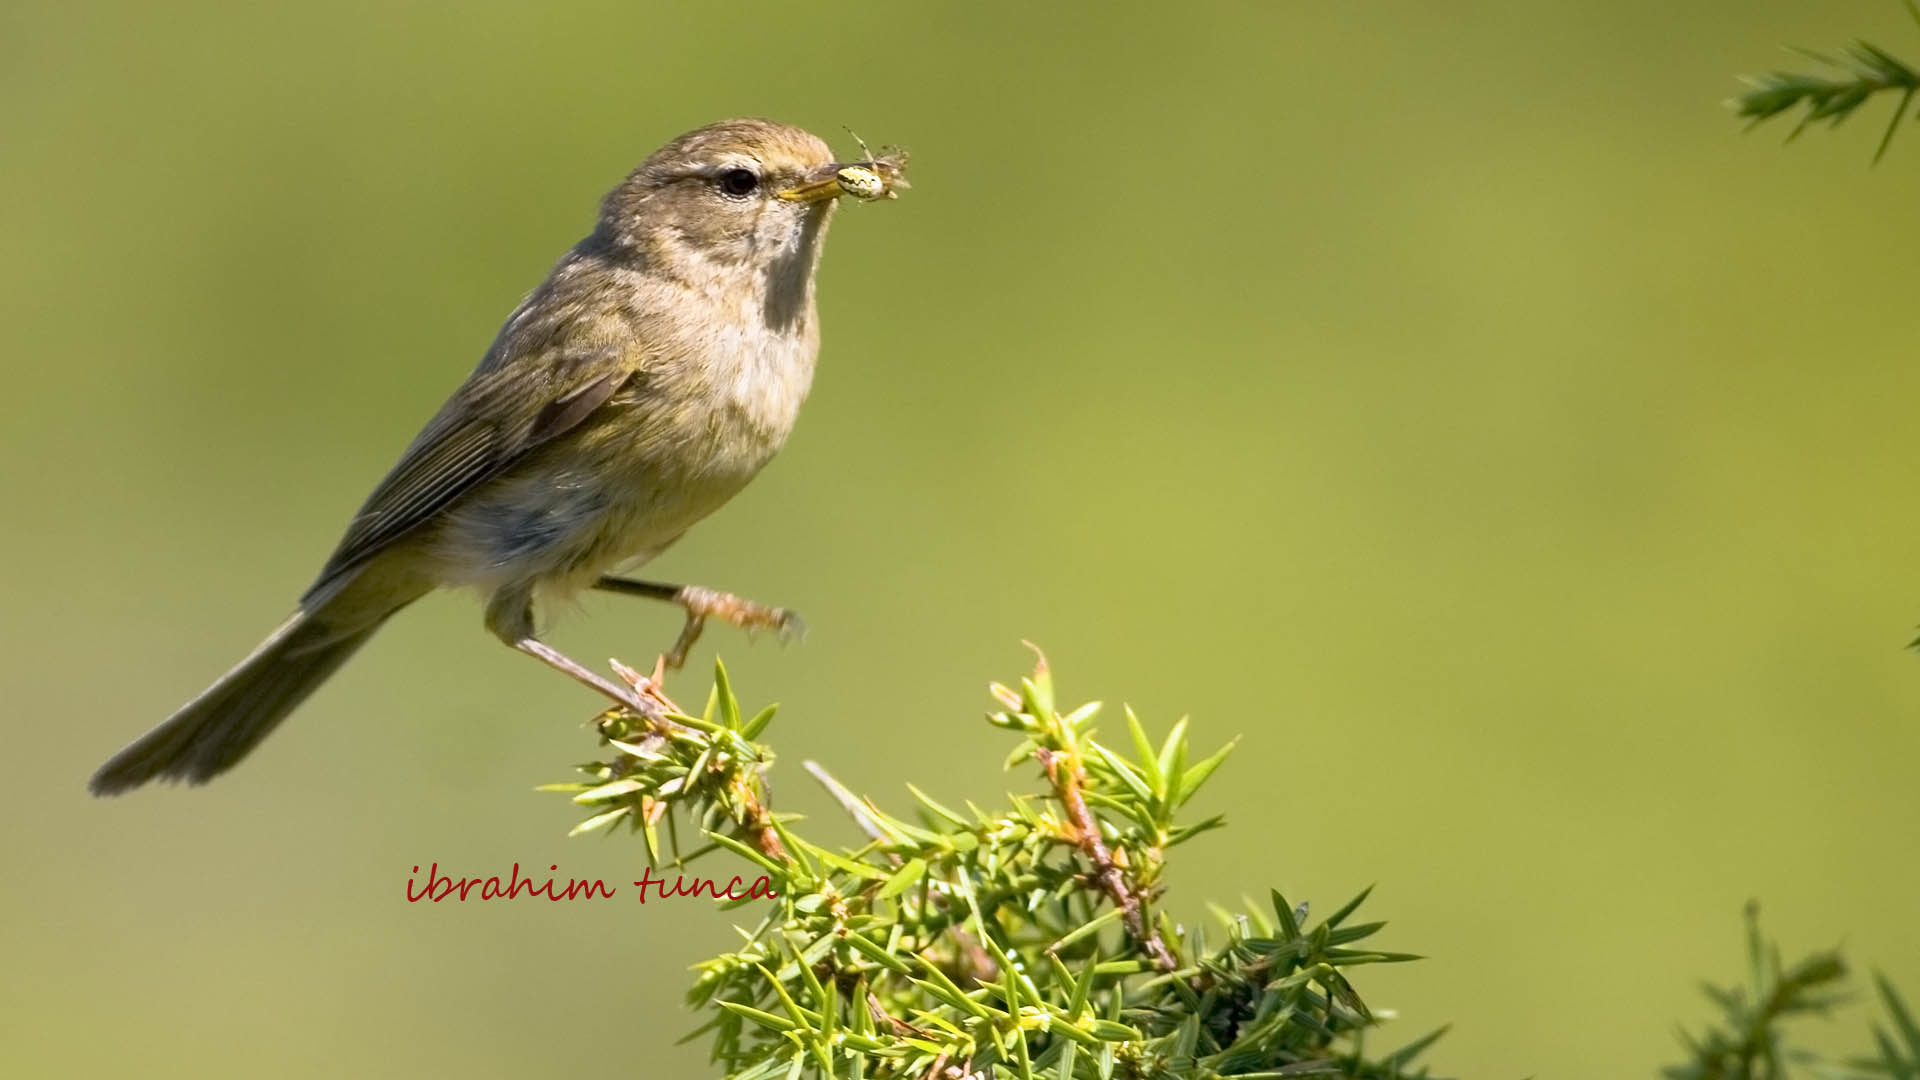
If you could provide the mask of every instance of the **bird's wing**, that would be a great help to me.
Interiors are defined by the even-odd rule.
[[[577,426],[604,403],[635,373],[619,348],[553,349],[501,363],[485,363],[419,435],[358,511],[341,542],[306,595],[310,598],[474,488],[506,470],[540,446]]]

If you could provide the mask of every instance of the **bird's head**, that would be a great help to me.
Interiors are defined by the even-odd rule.
[[[883,156],[877,161],[837,162],[828,143],[801,128],[762,119],[732,119],[706,126],[674,139],[644,161],[604,201],[599,229],[612,240],[677,264],[704,263],[718,273],[729,267],[760,269],[805,255],[809,272],[833,205],[843,195],[863,199],[891,197],[895,188],[904,186],[904,155]]]

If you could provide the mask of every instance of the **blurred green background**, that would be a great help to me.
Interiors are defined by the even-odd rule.
[[[946,800],[999,798],[1006,739],[981,723],[985,682],[1026,671],[1025,637],[1048,648],[1066,696],[1131,702],[1155,730],[1191,712],[1198,744],[1245,736],[1200,809],[1232,820],[1175,862],[1176,912],[1276,886],[1326,906],[1375,881],[1385,944],[1433,957],[1359,980],[1408,1038],[1452,1020],[1435,1062],[1468,1076],[1638,1076],[1675,1057],[1674,1022],[1706,1017],[1693,980],[1738,974],[1741,903],[1754,896],[1791,951],[1837,943],[1918,993],[1920,658],[1901,650],[1920,614],[1915,236],[1920,130],[1868,168],[1884,102],[1856,127],[1780,149],[1781,127],[1746,138],[1719,105],[1739,74],[1791,62],[1778,45],[1836,46],[1856,34],[1919,55],[1920,38],[1892,0],[1827,3],[1040,5],[61,4],[13,1],[0,11],[0,351],[4,351],[5,858],[0,908],[0,1073],[87,1076],[529,1075],[592,1069],[705,1076],[681,1001],[689,964],[724,947],[727,919],[702,905],[407,905],[413,864],[502,873],[513,862],[630,881],[639,843],[564,839],[574,808],[532,790],[589,756],[591,697],[491,641],[469,596],[440,596],[410,610],[246,766],[212,787],[88,800],[90,769],[225,669],[286,613],[361,498],[627,169],[672,134],[729,114],[761,114],[913,149],[915,189],[898,203],[843,212],[822,275],[826,354],[789,449],[751,489],[652,569],[802,609],[813,632],[790,649],[712,629],[682,686],[698,691],[717,649],[750,703],[782,701],[780,801],[840,828],[795,765],[808,756],[899,807],[909,777]],[[646,661],[677,629],[670,609],[591,597],[553,635],[576,655]],[[1865,1012],[1833,1024],[1833,1043],[1861,1043]]]

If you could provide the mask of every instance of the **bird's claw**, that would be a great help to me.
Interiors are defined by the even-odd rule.
[[[752,639],[760,631],[771,631],[782,644],[804,639],[807,625],[798,612],[783,608],[771,608],[753,605],[757,610],[742,619],[731,621]]]
[[[788,609],[774,609],[778,620],[772,628],[780,641],[784,644],[804,640],[807,630],[806,623],[799,613]]]
[[[729,593],[697,586],[685,586],[674,599],[688,612],[685,627],[672,649],[660,658],[660,668],[677,669],[683,665],[687,655],[703,630],[707,617],[719,618],[748,633],[749,637],[759,631],[772,630],[783,643],[805,637],[805,623],[798,613],[787,609],[759,604]]]
[[[616,674],[633,689],[641,693],[657,693],[660,687],[662,674],[658,661],[653,675],[646,675],[615,658],[610,658],[609,663]]]

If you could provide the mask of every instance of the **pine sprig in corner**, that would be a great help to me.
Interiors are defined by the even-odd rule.
[[[1744,79],[1750,89],[1727,103],[1737,116],[1749,120],[1749,129],[1801,106],[1806,111],[1787,136],[1790,142],[1814,122],[1838,127],[1872,98],[1894,91],[1900,98],[1872,159],[1877,163],[1885,155],[1901,122],[1908,116],[1920,91],[1920,72],[1879,47],[1858,39],[1837,56],[1797,48],[1790,50],[1828,69],[1823,73],[1809,74],[1777,71]],[[1914,0],[1902,0],[1911,16],[1920,25],[1920,5]]]

